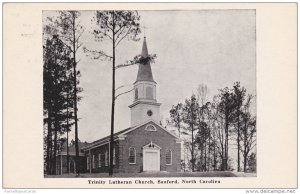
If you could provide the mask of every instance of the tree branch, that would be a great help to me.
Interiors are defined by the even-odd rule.
[[[131,25],[130,27],[124,36],[118,41],[117,42],[115,47],[117,47],[120,42],[128,35],[132,27]]]
[[[101,51],[94,50],[90,50],[85,47],[86,48],[83,48],[85,53],[92,53],[90,54],[94,55],[94,59],[100,59],[101,57],[108,58],[110,61],[113,57],[106,54],[105,52]],[[97,55],[99,56],[96,56]]]
[[[124,87],[124,85],[120,86],[114,90],[117,91],[119,89]]]
[[[129,66],[135,65],[138,63],[133,63],[129,64],[121,64],[116,66],[115,69],[117,69]]]
[[[130,90],[117,95],[115,98],[115,100],[120,96],[124,94],[128,93],[134,90],[134,88]]]

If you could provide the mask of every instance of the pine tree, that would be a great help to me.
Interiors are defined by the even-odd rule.
[[[237,149],[237,170],[239,173],[240,169],[240,154],[241,148],[240,144],[241,128],[241,110],[245,97],[246,93],[246,89],[243,87],[241,87],[239,82],[235,82],[233,88],[233,96],[235,104],[234,116],[235,130],[234,132],[236,133]]]
[[[70,107],[65,96],[66,89],[66,85],[69,85],[70,83],[67,78],[69,73],[72,66],[72,61],[70,56],[70,52],[59,38],[58,35],[54,35],[52,39],[47,39],[43,48],[44,66],[43,78],[44,80],[43,90],[44,100],[44,120],[47,127],[47,136],[46,140],[47,148],[46,150],[47,154],[46,160],[47,172],[49,174],[55,173],[56,161],[56,154],[58,150],[58,133],[64,133],[64,124],[69,116],[68,114],[67,116],[65,110]]]
[[[196,162],[194,149],[195,145],[195,136],[194,134],[197,129],[197,109],[199,108],[199,104],[198,103],[195,95],[193,94],[191,97],[191,98],[185,100],[185,103],[183,109],[183,122],[187,125],[187,129],[191,132],[191,143],[190,141],[191,149],[191,158],[192,170],[194,173],[195,168],[195,164]]]
[[[109,175],[112,176],[113,172],[113,149],[114,145],[113,142],[115,110],[115,101],[117,97],[123,94],[130,92],[132,90],[116,95],[116,89],[115,85],[116,79],[115,73],[116,69],[123,67],[129,66],[141,61],[134,60],[130,64],[120,65],[116,65],[116,49],[121,42],[126,38],[134,41],[138,41],[137,36],[140,32],[140,26],[139,22],[140,18],[137,11],[128,11],[125,10],[121,11],[96,11],[95,17],[93,18],[93,22],[97,25],[93,31],[94,36],[96,41],[101,41],[108,40],[111,42],[112,50],[112,54],[105,53],[102,49],[98,50],[90,50],[85,47],[85,52],[93,54],[94,58],[103,60],[106,59],[112,62],[112,92],[111,115],[111,122],[110,145],[110,152],[109,159],[110,157],[109,171]]]
[[[80,11],[59,11],[59,15],[57,19],[55,24],[64,43],[68,48],[72,55],[73,79],[73,90],[72,95],[73,105],[74,117],[75,139],[75,144],[76,160],[75,158],[77,176],[79,175],[80,171],[79,167],[80,165],[78,138],[78,101],[80,98],[77,94],[83,90],[78,87],[79,81],[78,77],[80,76],[80,71],[77,70],[77,66],[79,62],[77,58],[77,54],[78,50],[82,45],[80,41],[81,36],[84,31],[84,27],[79,23]]]
[[[232,123],[233,119],[234,108],[235,104],[234,102],[233,95],[232,91],[227,88],[227,87],[221,90],[220,98],[221,100],[219,106],[219,110],[224,120],[225,138],[224,156],[222,164],[222,170],[228,170],[228,162],[229,138],[229,128]]]

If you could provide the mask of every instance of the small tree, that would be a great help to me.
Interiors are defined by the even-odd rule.
[[[221,90],[220,98],[221,100],[219,106],[219,112],[221,113],[222,117],[224,120],[225,138],[225,145],[224,150],[225,156],[223,160],[223,166],[222,164],[223,170],[228,170],[228,153],[229,147],[228,149],[229,143],[229,128],[232,123],[233,119],[233,116],[235,105],[232,91],[230,91],[228,87],[225,88]]]
[[[182,113],[183,109],[183,105],[182,103],[178,103],[178,104],[174,106],[173,104],[171,111],[170,109],[169,113],[170,111],[170,120],[167,121],[168,125],[172,125],[173,126],[177,129],[179,137],[180,137],[180,136],[182,132],[181,129],[182,131],[183,115]]]
[[[256,153],[252,152],[248,158],[248,170],[251,172],[256,172]]]
[[[194,173],[196,160],[195,158],[194,147],[195,147],[194,134],[195,130],[197,130],[197,110],[199,107],[197,100],[195,95],[193,94],[190,99],[186,99],[185,102],[183,109],[183,120],[186,125],[187,125],[187,129],[191,132],[191,143],[190,141],[191,147],[191,158],[192,170]]]
[[[244,161],[244,172],[248,171],[247,170],[247,163],[249,154],[251,151],[256,145],[256,117],[253,117],[251,114],[250,108],[252,101],[253,97],[252,95],[248,95],[245,103],[243,107],[242,115],[242,119],[241,138],[242,146],[241,150],[243,155]]]
[[[240,144],[240,140],[241,132],[240,134],[241,128],[241,114],[242,110],[241,109],[244,102],[245,97],[246,93],[246,89],[243,87],[241,87],[239,82],[235,82],[233,88],[233,96],[235,105],[234,116],[235,129],[237,145],[237,170],[239,173],[240,169],[240,152],[241,148]]]

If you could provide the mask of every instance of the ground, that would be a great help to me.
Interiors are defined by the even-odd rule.
[[[217,171],[213,172],[172,172],[148,173],[121,173],[113,174],[113,177],[256,177],[256,174],[254,173],[233,172],[229,172],[229,171],[225,172],[221,171]],[[90,173],[79,174],[79,178],[94,178],[109,177],[108,173],[96,173],[88,174]],[[45,175],[45,178],[75,178],[75,174],[64,174],[62,175]]]

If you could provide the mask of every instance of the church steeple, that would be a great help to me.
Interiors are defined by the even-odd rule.
[[[147,57],[148,56],[148,52],[146,40],[146,37],[144,37],[144,39],[142,49],[142,53],[140,54],[144,57]]]
[[[153,78],[150,62],[145,63],[140,63],[139,65],[137,77],[136,81],[134,83],[134,97],[133,104],[128,107],[131,109],[131,126],[135,126],[139,124],[143,123],[148,120],[151,119],[159,123],[160,115],[160,103],[157,103],[156,96],[156,83]],[[145,58],[149,56],[148,54],[148,50],[147,46],[146,37],[144,37],[141,56]]]
[[[139,67],[136,82],[140,81],[144,81],[155,82],[153,78],[152,71],[151,67],[150,62],[145,63],[147,64],[139,64]],[[143,45],[142,47],[142,51],[141,55],[143,58],[148,57],[148,50],[146,41],[146,37],[144,37]]]

